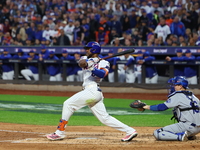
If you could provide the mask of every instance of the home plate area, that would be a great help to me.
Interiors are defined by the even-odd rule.
[[[122,139],[125,135],[124,134],[108,132],[109,133],[101,133],[103,134],[98,133],[90,132],[92,133],[76,132],[67,132],[67,136],[65,139],[61,140],[53,141],[46,139],[46,136],[44,136],[37,138],[27,138],[25,139],[12,141],[12,143],[47,143],[72,144],[99,144],[104,145],[121,144],[125,144],[135,142],[146,142],[151,143],[155,142],[155,139],[151,136],[153,135],[149,134],[143,135],[145,134],[139,135],[130,142],[121,142],[121,137]]]

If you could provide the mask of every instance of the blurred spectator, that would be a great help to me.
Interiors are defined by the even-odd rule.
[[[9,59],[13,58],[12,57],[10,53],[9,55],[8,49],[4,49],[2,54],[0,56],[1,61],[2,59],[2,63],[0,63],[2,70],[2,79],[5,80],[13,80],[14,72],[13,68],[13,64],[11,63],[7,63]]]
[[[183,54],[182,49],[176,49],[176,56],[174,57],[169,57],[168,55],[165,59],[167,60],[165,61],[174,61],[172,62],[177,61],[184,61],[184,57]],[[184,65],[174,65],[174,75],[172,76],[185,76],[184,73]]]
[[[197,67],[194,65],[189,65],[189,64],[185,66],[184,73],[185,76],[188,81],[189,84],[197,84]],[[188,63],[196,61],[195,60],[195,56],[192,55],[191,50],[187,49],[185,52],[184,62],[185,61],[189,62]]]
[[[96,39],[95,34],[96,30],[97,32],[98,30],[99,25],[97,19],[96,21],[95,16],[92,12],[92,14],[90,14],[90,20],[89,24],[90,28],[89,27],[90,40],[93,41]]]
[[[5,19],[5,21],[3,27],[3,33],[6,34],[4,33],[10,32],[10,24],[8,19]]]
[[[2,30],[0,30],[0,45],[4,45],[3,44],[4,35]]]
[[[136,78],[138,83],[141,83],[142,79],[142,65],[140,64],[138,64],[138,60],[144,59],[143,58],[143,53],[141,50],[137,52],[136,60],[136,64],[134,66],[135,74],[135,78]]]
[[[73,60],[73,64],[75,59],[75,57],[70,55],[69,55],[67,50],[63,50],[62,53],[62,57],[59,59],[64,60],[69,60],[70,62],[70,64],[67,64],[66,73],[67,76],[65,80],[64,78],[63,81],[70,81],[70,82],[74,81],[75,75],[74,69],[73,71],[74,64],[73,65],[72,62]],[[63,74],[63,71],[66,71],[62,69],[61,68]]]
[[[68,23],[65,27],[64,29],[65,35],[69,37],[70,43],[71,46],[73,43],[73,35],[74,27],[73,20],[70,19]],[[89,28],[89,30],[90,30],[90,29]]]
[[[86,18],[83,18],[82,21],[82,25],[84,33],[84,39],[83,43],[88,43],[90,41],[89,36],[89,29],[90,27],[86,20]]]
[[[134,57],[130,54],[126,54],[124,55],[126,62],[126,64],[125,64],[123,69],[125,70],[125,79],[126,83],[134,83],[135,82],[135,78],[134,67],[135,61]]]
[[[118,63],[118,71],[117,69],[118,73],[118,82],[122,83],[125,82],[126,76],[125,75],[124,64],[122,63]],[[125,60],[125,59],[124,55],[117,57],[117,60],[116,61],[122,60],[121,61]],[[121,48],[119,48],[118,51],[118,53],[124,50]]]
[[[142,23],[146,23],[147,27],[148,25],[150,20],[149,19],[147,16],[147,14],[146,10],[142,9],[141,12],[142,14],[139,18],[138,24],[140,28],[141,24],[142,26]]]
[[[14,41],[14,44],[17,45],[21,46],[25,45],[25,41],[22,40],[21,35],[22,34],[17,34],[17,35]]]
[[[170,11],[173,15],[174,10],[178,9],[176,8],[178,7],[174,5],[174,1],[170,1],[169,4],[168,9],[167,7],[167,11]]]
[[[147,40],[147,35],[149,32],[148,26],[146,20],[141,20],[141,25],[139,27],[139,33],[140,33],[142,37],[141,36],[141,40],[146,42]]]
[[[115,38],[116,38],[120,37],[116,31],[115,27],[114,29],[113,27],[109,35],[109,43],[112,44],[113,44]]]
[[[37,39],[41,41],[42,41],[42,37],[43,33],[42,25],[40,24],[37,25],[37,30],[35,32],[35,39]]]
[[[104,46],[108,44],[109,42],[109,37],[107,33],[108,32],[105,32],[103,27],[99,27],[99,31],[96,31],[96,40],[94,41],[96,41],[102,46]]]
[[[46,64],[47,73],[50,75],[49,81],[61,81],[62,77],[61,79],[61,67],[59,63],[50,63]],[[45,59],[50,60],[58,60],[60,59],[56,56],[54,51],[50,51],[48,57]]]
[[[146,74],[145,83],[149,84],[153,84],[157,83],[158,79],[158,76],[157,71],[155,65],[151,64],[151,61],[155,60],[155,57],[149,55],[151,54],[147,51],[143,54],[143,58],[140,58],[140,60],[138,60],[138,64],[145,64],[146,68]]]
[[[39,54],[39,60],[41,61],[48,58],[46,57],[49,57],[49,51],[46,47],[45,45],[41,45],[41,50]]]
[[[177,35],[178,37],[182,35],[183,37],[185,34],[185,28],[184,24],[180,21],[179,22],[179,17],[177,16],[175,16],[173,20],[173,24],[172,22],[170,26],[171,33]]]
[[[74,70],[75,74],[75,78],[77,82],[82,82],[83,80],[83,70],[77,63],[80,59],[81,57],[80,53],[79,52],[75,52],[74,55],[76,63],[75,63]]]
[[[73,33],[74,42],[78,42],[76,41],[79,40],[79,42],[81,45],[84,39],[84,31],[83,27],[80,26],[80,22],[78,21],[75,22],[75,27]]]
[[[156,10],[160,11],[159,12],[159,16],[163,15],[164,13],[163,9],[160,7],[159,6],[159,2],[158,1],[154,1],[152,4],[151,9],[151,13],[152,13]]]
[[[31,38],[27,38],[25,42],[25,45],[28,46],[32,46],[32,43]]]
[[[120,21],[120,18],[123,14],[121,7],[122,6],[118,3],[117,5],[116,3],[116,9],[117,10],[113,11],[112,15],[116,16],[114,15],[116,15],[118,21]]]
[[[171,15],[171,11],[166,11],[166,14],[165,12],[164,16],[166,20],[166,23],[169,27],[173,21],[173,19],[171,17],[172,13]]]
[[[46,24],[45,29],[42,34],[42,37],[46,39],[46,40],[50,40],[51,36],[51,32],[48,25],[47,26]]]
[[[156,28],[154,32],[156,35],[157,33],[157,37],[161,37],[159,36],[163,37],[163,41],[165,41],[168,35],[172,34],[171,33],[170,29],[168,25],[167,26],[164,18],[161,18],[160,21],[160,23]]]
[[[62,45],[66,45],[67,46],[71,45],[70,42],[69,38],[66,34],[65,36],[64,30],[62,27],[60,30],[61,35],[57,38],[57,40],[58,44],[56,44],[61,46]]]
[[[109,61],[110,65],[108,77],[108,81],[112,83],[114,82],[115,77],[114,76],[114,72],[116,68],[117,57],[112,57],[106,60]],[[114,52],[113,50],[109,50],[108,55],[107,55],[103,57],[111,56],[115,53]]]
[[[136,10],[133,9],[131,13],[131,15],[129,15],[130,27],[130,28],[134,28],[138,27],[138,21],[139,17],[140,16],[136,15]]]
[[[116,15],[114,15],[111,20],[111,29],[114,28],[115,28],[118,35],[121,36],[122,34],[122,27],[121,29],[122,26],[120,22],[119,20],[118,22],[118,19]]]
[[[16,29],[16,34],[20,34],[21,36],[21,38],[24,42],[27,38],[27,36],[25,28],[23,23],[19,23],[17,30]]]
[[[2,45],[7,45],[7,46],[11,44],[11,40],[12,38],[9,32],[7,32],[6,34],[5,32],[5,36],[4,34]]]

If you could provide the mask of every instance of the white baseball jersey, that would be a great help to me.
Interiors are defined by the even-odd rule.
[[[171,33],[169,26],[167,25],[164,26],[158,25],[155,30],[154,33],[158,34],[157,35],[157,37],[161,37],[159,36],[163,37],[163,41],[165,41],[167,37],[168,34],[172,34]]]
[[[86,87],[87,85],[94,84],[99,84],[102,80],[103,79],[98,77],[94,75],[93,75],[91,71],[86,69],[83,69],[83,87]],[[99,61],[99,62],[95,64],[95,68],[99,69],[102,68],[107,69],[105,70],[109,71],[110,65],[110,63],[109,62],[105,60],[103,60]]]
[[[67,25],[66,27],[65,25],[64,31],[65,35],[67,35],[69,37],[70,41],[73,41],[73,32],[75,27],[74,26],[74,25],[71,26]]]

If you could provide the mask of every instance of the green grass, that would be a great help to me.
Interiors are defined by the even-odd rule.
[[[62,106],[63,102],[68,98],[66,97],[40,96],[15,95],[1,95],[0,102],[0,122],[15,123],[25,124],[44,125],[57,125],[59,120],[61,117],[62,110]],[[109,113],[112,116],[118,119],[124,123],[130,126],[163,126],[174,123],[174,122],[169,119],[172,117],[171,110],[160,112],[155,112],[147,110],[140,112],[135,109],[130,108],[129,105],[133,100],[123,99],[109,99],[105,98],[104,101],[106,107]],[[97,118],[93,116],[93,115],[86,106],[79,111],[75,112],[73,116],[70,118],[69,123],[70,126],[77,126],[81,125],[86,126],[90,125],[97,126],[105,126],[99,122]],[[162,103],[164,101],[152,100],[142,100],[150,105]]]

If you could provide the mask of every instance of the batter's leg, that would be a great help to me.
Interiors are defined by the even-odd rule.
[[[123,132],[126,132],[127,135],[129,135],[136,131],[135,129],[128,126],[121,122],[115,118],[109,115],[106,110],[105,106],[102,99],[101,101],[100,101],[92,107],[90,107],[91,110],[96,117],[104,124],[108,126]]]
[[[68,99],[63,103],[62,117],[60,121],[59,125],[55,133],[62,136],[64,133],[65,135],[63,128],[62,127],[64,127],[66,126],[70,118],[76,110],[78,110],[87,105],[93,105],[99,101],[100,101],[102,96],[101,92],[97,91],[97,88],[95,92],[94,90],[96,89],[88,89],[90,90],[85,89],[85,90],[79,92],[74,95]],[[61,129],[62,129],[61,131],[59,126],[62,126]],[[93,90],[93,92],[89,91],[92,90]]]

